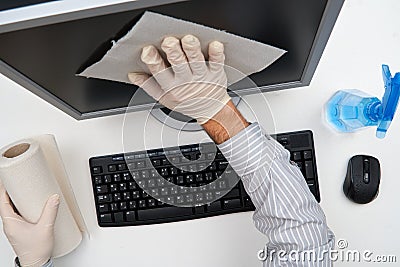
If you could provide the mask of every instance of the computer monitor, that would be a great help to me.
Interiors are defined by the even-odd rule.
[[[104,80],[83,78],[75,75],[88,61],[91,55],[97,55],[100,59],[111,46],[111,40],[117,40],[129,30],[146,10],[152,11],[219,29],[287,50],[287,53],[265,70],[250,76],[259,89],[236,86],[232,93],[247,94],[304,86],[309,84],[325,47],[344,0],[201,0],[181,1],[161,0],[157,1],[147,0],[136,1],[13,23],[0,26],[0,72],[76,119],[84,119],[123,113],[136,90],[137,86]],[[130,110],[145,110],[154,106],[154,100],[144,93],[139,97],[135,97],[135,102]]]

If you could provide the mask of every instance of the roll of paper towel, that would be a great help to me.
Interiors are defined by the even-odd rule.
[[[53,258],[64,256],[74,250],[80,243],[83,237],[82,233],[86,230],[86,228],[67,177],[54,136],[50,135],[42,135],[16,142],[5,147],[0,150],[0,178],[12,201],[19,212],[26,220],[32,223],[36,223],[40,217],[43,208],[48,198],[52,195],[56,193],[60,195],[60,204],[57,217],[55,224],[55,246],[53,252]]]

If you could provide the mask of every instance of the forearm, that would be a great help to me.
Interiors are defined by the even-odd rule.
[[[237,109],[231,100],[224,107],[224,108],[217,113],[214,117],[202,125],[205,130],[208,134],[214,141],[216,144],[220,144],[226,141],[250,125],[247,121]]]
[[[329,249],[333,244],[334,236],[327,226],[324,213],[309,190],[298,167],[290,163],[290,153],[277,142],[264,133],[256,122],[249,127],[241,120],[243,127],[238,133],[233,130],[212,129],[213,131],[207,131],[216,143],[220,140],[226,141],[218,146],[234,169],[242,179],[244,186],[256,208],[253,217],[254,223],[257,229],[269,237],[268,249],[278,251],[282,250],[286,252],[296,251]],[[214,136],[218,132],[223,132],[222,136]],[[221,121],[221,126],[229,123]],[[325,259],[324,263],[328,264],[329,259]],[[227,132],[234,133],[230,137]],[[239,121],[233,124],[239,126]]]

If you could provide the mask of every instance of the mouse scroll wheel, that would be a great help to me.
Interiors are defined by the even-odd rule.
[[[363,166],[364,164],[364,175],[363,179],[364,183],[369,183],[370,179],[369,173],[370,171],[370,163],[368,159],[364,159]]]

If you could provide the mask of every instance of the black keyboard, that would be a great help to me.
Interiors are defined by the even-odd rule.
[[[244,189],[243,185],[222,154],[213,143],[198,144],[113,155],[94,157],[89,160],[97,217],[99,226],[104,227],[129,226],[172,222],[254,210],[254,206]],[[291,152],[291,160],[297,163],[303,174],[310,190],[319,203],[320,199],[316,167],[316,163],[312,132],[308,130],[275,135],[271,136]]]

